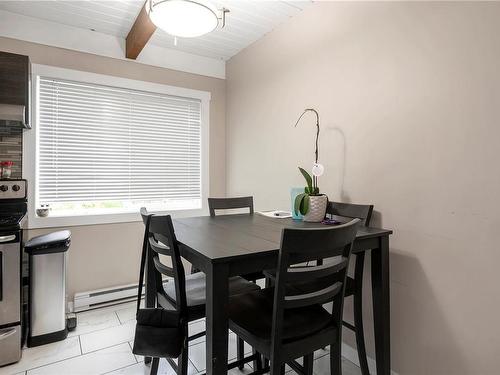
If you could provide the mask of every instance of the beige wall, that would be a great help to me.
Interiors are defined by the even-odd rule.
[[[29,55],[32,63],[42,64],[115,76],[207,91],[211,92],[210,115],[210,149],[209,154],[210,194],[216,196],[224,196],[225,190],[225,80],[139,64],[132,61],[125,61],[83,53],[5,38],[0,38],[0,51]],[[77,292],[137,282],[141,241],[143,227],[140,222],[72,227],[68,228],[72,231],[72,244],[69,255],[68,266],[68,293],[71,298]],[[27,238],[51,231],[56,229],[28,230]]]
[[[498,164],[500,145],[500,3],[392,3],[324,2],[315,4],[231,59],[227,67],[227,195],[254,194],[257,209],[289,208],[289,187],[303,184],[296,165],[309,167],[313,159],[314,119],[308,116],[295,130],[293,124],[302,110],[310,106],[317,108],[322,116],[322,125],[320,158],[327,168],[319,186],[333,199],[374,204],[377,211],[376,224],[395,230],[391,240],[391,296],[392,366],[399,374],[498,374],[500,296],[497,277],[500,254],[496,232],[500,225],[500,176]],[[373,358],[372,330],[368,329],[369,352]],[[371,313],[367,292],[367,325]],[[346,334],[346,340],[352,344],[352,335]]]

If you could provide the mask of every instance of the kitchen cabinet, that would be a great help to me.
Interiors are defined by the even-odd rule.
[[[22,105],[25,106],[25,120],[28,127],[31,122],[29,110],[30,108],[30,64],[29,57],[0,51],[0,104]]]

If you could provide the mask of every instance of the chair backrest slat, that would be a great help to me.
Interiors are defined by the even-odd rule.
[[[296,295],[285,296],[284,301],[284,308],[287,309],[296,308],[313,305],[322,304],[329,302],[342,291],[342,282],[335,282],[335,283],[325,288],[313,292]]]
[[[154,267],[148,267],[147,272],[155,272],[154,276],[156,292],[165,295],[162,274],[174,279],[167,282],[173,282],[175,287],[175,301],[174,305],[176,309],[182,315],[187,314],[186,290],[185,285],[185,274],[175,233],[170,215],[157,215],[149,213],[145,208],[141,208],[141,215],[145,224],[149,217],[149,229],[145,234],[148,240],[148,258],[150,258]],[[171,266],[167,265],[160,260],[160,254],[166,257],[170,261]]]
[[[208,198],[208,202],[209,206],[210,216],[214,217],[216,214],[215,210],[237,209],[248,208],[250,214],[254,214],[253,198],[251,195],[246,197],[221,198]]]
[[[347,267],[348,263],[348,258],[341,256],[331,262],[316,266],[290,267],[287,271],[287,279],[292,282],[295,281],[307,281],[312,279],[316,279],[332,275]]]
[[[168,256],[171,256],[172,253],[169,247],[163,244],[162,242],[165,241],[165,238],[163,238],[163,241],[159,238],[163,237],[160,235],[157,235],[157,239],[152,236],[150,236],[148,240],[150,248],[157,253]]]
[[[365,205],[348,203],[334,202],[328,202],[327,209],[326,211],[327,215],[335,215],[350,218],[358,218],[362,220],[364,226],[369,226],[371,219],[373,211],[373,205]]]
[[[170,267],[162,263],[157,256],[153,256],[153,260],[156,270],[159,272],[163,275],[173,278],[175,278],[175,273],[172,267]]]

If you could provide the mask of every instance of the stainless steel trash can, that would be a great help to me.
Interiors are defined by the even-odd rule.
[[[71,235],[70,231],[60,231],[32,238],[24,246],[25,250],[29,255],[29,311],[29,331],[27,345],[31,347],[62,340],[67,337],[66,314],[66,261],[67,251],[70,247]]]

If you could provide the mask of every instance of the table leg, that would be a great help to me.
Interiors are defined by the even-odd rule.
[[[377,375],[390,375],[390,291],[389,286],[390,282],[389,271],[389,236],[380,237],[380,247],[371,251],[372,296],[373,308],[374,324],[376,364]]]
[[[228,292],[228,267],[224,264],[216,265],[215,263],[208,272],[206,278],[207,285],[206,300],[206,373],[209,375],[227,374],[228,350],[228,314],[227,316]]]

